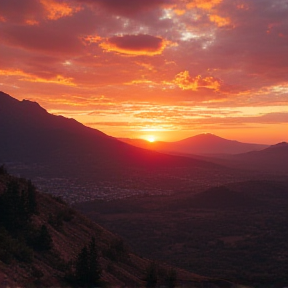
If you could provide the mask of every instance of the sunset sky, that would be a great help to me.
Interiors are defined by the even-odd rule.
[[[25,99],[36,101],[49,112],[72,118],[115,137],[146,138],[154,136],[156,140],[175,141],[201,133],[209,132],[225,138],[248,142],[273,144],[288,140],[288,0],[89,0],[0,0],[0,90],[20,100]]]

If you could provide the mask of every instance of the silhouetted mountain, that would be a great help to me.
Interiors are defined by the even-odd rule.
[[[203,192],[197,194],[190,200],[190,204],[192,207],[201,208],[227,209],[231,208],[233,209],[238,208],[245,209],[253,207],[257,207],[259,205],[259,201],[244,193],[239,193],[228,188],[224,186],[218,187],[213,187]]]
[[[201,134],[175,142],[157,142],[149,143],[145,140],[133,139],[119,139],[132,145],[144,148],[160,151],[185,154],[236,154],[243,153],[251,151],[255,151],[264,149],[268,147],[268,145],[258,144],[242,143],[237,141],[225,139],[209,133],[204,133],[206,134]]]
[[[137,185],[142,189],[149,184],[153,189],[161,186],[168,188],[179,187],[184,178],[191,185],[193,177],[198,179],[211,176],[211,181],[220,181],[219,173],[224,174],[229,171],[220,166],[199,160],[162,154],[157,152],[146,150],[126,144],[95,129],[86,127],[74,120],[50,114],[36,103],[27,100],[19,101],[2,92],[0,92],[0,131],[1,135],[0,148],[0,163],[11,163],[13,171],[30,178],[35,176],[48,177],[61,177],[79,179],[94,186],[101,181],[109,181],[124,186],[130,185],[129,187]],[[216,176],[215,169],[219,172]],[[123,185],[124,181],[128,184]]]
[[[234,155],[230,158],[238,162],[238,167],[240,167],[263,171],[276,172],[288,173],[288,143],[282,142],[271,146],[265,149],[260,151],[256,151],[242,154]]]

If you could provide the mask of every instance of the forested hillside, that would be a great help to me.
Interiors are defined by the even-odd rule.
[[[0,287],[93,287],[97,286],[114,287],[126,286],[131,287],[154,287],[158,285],[169,287],[185,283],[191,287],[223,287],[221,284],[230,286],[229,282],[215,279],[208,279],[183,270],[142,258],[132,253],[121,239],[83,216],[68,206],[59,198],[38,192],[34,185],[28,180],[14,177],[8,174],[5,168],[1,165],[0,172],[0,282]]]

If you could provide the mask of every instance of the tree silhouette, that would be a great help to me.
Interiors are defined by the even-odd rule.
[[[36,189],[34,185],[32,184],[31,180],[28,180],[27,187],[27,204],[26,209],[29,216],[38,213],[37,207],[36,194]]]
[[[22,227],[24,224],[25,217],[23,217],[23,200],[19,192],[19,183],[15,180],[11,180],[8,184],[5,192],[1,195],[0,200],[0,220],[8,231],[14,232],[18,229]]]
[[[167,274],[166,279],[167,287],[170,288],[174,288],[176,285],[177,277],[177,273],[175,269],[170,269]]]
[[[157,266],[155,262],[153,262],[147,267],[146,272],[146,278],[145,276],[146,283],[146,287],[155,287],[157,283],[158,279],[158,271]]]
[[[79,282],[81,284],[88,284],[88,277],[87,273],[88,269],[88,250],[86,246],[84,246],[81,251],[78,255],[76,260],[75,271],[75,277],[78,283]]]
[[[6,228],[8,230],[13,233],[26,227],[32,215],[37,212],[36,189],[33,184],[29,181],[25,184],[15,179],[9,181],[5,192],[0,195],[0,221]]]
[[[0,168],[0,175],[8,175],[7,169],[6,169],[5,165],[1,165]]]
[[[99,262],[98,255],[98,251],[96,246],[96,242],[94,237],[92,237],[91,241],[88,246],[84,246],[81,250],[76,259],[75,268],[75,277],[78,284],[83,287],[94,287],[95,285],[99,285],[100,280],[101,276],[101,268]]]
[[[53,244],[52,238],[46,226],[47,225],[42,225],[40,229],[40,231],[39,235],[35,244],[35,249],[42,251],[49,250],[52,248],[52,244]]]

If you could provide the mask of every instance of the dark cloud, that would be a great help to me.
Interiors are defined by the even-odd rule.
[[[60,30],[53,30],[48,27],[50,26],[32,25],[34,26],[12,25],[6,25],[0,32],[0,36],[3,40],[2,41],[8,45],[14,46],[31,50],[41,51],[47,53],[65,53],[72,54],[78,52],[80,52],[83,45],[77,35],[70,34]]]
[[[119,15],[127,16],[128,17],[154,9],[171,5],[176,0],[120,0],[122,1],[116,0],[76,0],[81,3],[86,3],[94,5],[96,5],[105,9],[109,11],[114,14]]]
[[[0,3],[0,17],[4,19],[5,21],[9,21],[17,23],[22,23],[28,20],[37,20],[41,18],[44,14],[44,10],[43,6],[39,1],[35,0],[26,0],[22,1],[16,0],[1,0]]]
[[[149,35],[140,34],[136,35],[132,35],[116,36],[109,38],[106,42],[101,45],[103,48],[109,51],[113,51],[130,54],[137,54],[142,55],[149,54],[147,55],[154,54],[160,54],[166,46],[166,42],[162,38]]]

